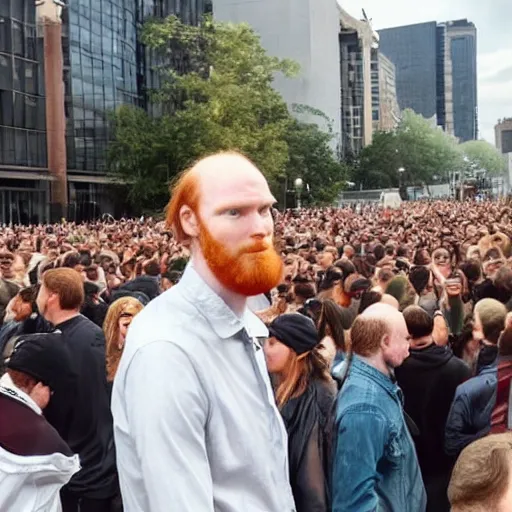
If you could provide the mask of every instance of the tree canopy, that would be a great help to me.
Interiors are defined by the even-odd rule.
[[[442,178],[455,169],[460,169],[462,165],[462,158],[455,139],[447,135],[440,129],[424,118],[410,110],[405,110],[397,129],[393,132],[375,132],[372,144],[363,149],[356,164],[352,175],[353,181],[365,188],[381,188],[398,187],[401,179],[408,184],[430,183],[438,178]],[[404,169],[402,178],[399,169]]]
[[[122,106],[113,115],[114,138],[109,148],[109,169],[113,175],[129,184],[129,200],[138,208],[162,203],[167,194],[168,184],[177,174],[201,157],[222,150],[237,150],[251,158],[276,188],[284,177],[301,174],[305,182],[309,184],[317,201],[333,201],[342,177],[342,168],[329,146],[332,135],[323,133],[315,126],[298,122],[292,117],[284,100],[272,86],[276,72],[294,77],[300,67],[293,61],[269,56],[262,47],[258,36],[248,25],[217,22],[208,17],[198,26],[189,26],[173,15],[163,20],[151,20],[143,27],[142,38],[152,62],[158,62],[154,67],[159,87],[149,92],[150,110],[159,114],[152,117],[145,110],[131,106]]]
[[[506,163],[501,153],[492,145],[486,141],[482,140],[477,140],[475,141],[469,141],[461,145],[460,148],[467,162],[472,169],[481,170],[485,170],[489,175],[494,176],[502,174],[506,168]]]

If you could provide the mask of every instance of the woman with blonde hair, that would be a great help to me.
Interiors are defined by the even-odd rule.
[[[296,505],[297,512],[330,512],[330,476],[331,470],[333,406],[336,394],[336,386],[330,377],[329,365],[322,355],[317,330],[312,320],[300,314],[286,314],[276,318],[269,326],[270,337],[265,344],[264,349],[268,369],[274,381],[277,404],[281,412],[288,434],[290,481]]]
[[[110,305],[104,322],[103,329],[105,335],[106,347],[106,360],[107,378],[108,382],[113,382],[124,347],[128,328],[134,318],[144,307],[140,301],[133,297],[127,296],[118,299]]]

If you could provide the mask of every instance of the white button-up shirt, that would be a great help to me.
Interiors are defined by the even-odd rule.
[[[263,351],[257,339],[268,336],[267,329],[248,308],[241,319],[215,294],[189,264],[180,283],[151,302],[134,320],[130,327],[124,351],[114,383],[112,406],[119,475],[125,512],[291,512],[295,509],[288,477],[287,444],[286,431],[276,406],[265,363]]]

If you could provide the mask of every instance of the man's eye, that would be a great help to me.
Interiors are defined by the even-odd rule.
[[[231,209],[226,211],[227,215],[234,217],[236,217],[240,215],[240,210],[236,209]]]

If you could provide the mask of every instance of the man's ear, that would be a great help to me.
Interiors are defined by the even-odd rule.
[[[199,220],[195,212],[187,205],[183,205],[180,209],[179,215],[182,228],[186,235],[194,238],[199,236],[200,229]]]
[[[389,333],[387,333],[383,335],[381,339],[381,349],[384,350],[388,348],[390,344],[391,338]]]

